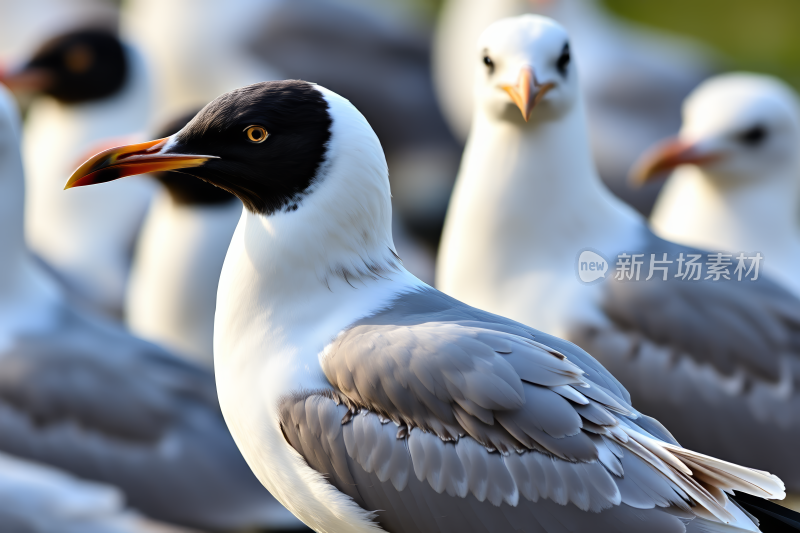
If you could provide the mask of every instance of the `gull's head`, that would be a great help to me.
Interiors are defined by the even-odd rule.
[[[76,30],[54,37],[41,45],[29,60],[20,67],[0,75],[0,80],[15,91],[42,93],[68,104],[85,102],[104,98],[113,95],[123,87],[128,73],[128,65],[122,43],[114,33],[103,29],[88,28]]]
[[[506,120],[522,124],[556,119],[569,110],[578,98],[578,86],[576,73],[571,57],[569,39],[566,31],[552,20],[541,16],[528,14],[498,21],[489,26],[480,37],[476,57],[475,100],[479,110],[495,120]]]
[[[304,235],[316,239],[328,238],[337,231],[342,240],[348,234],[351,241],[340,245],[363,256],[379,249],[383,255],[391,251],[391,207],[387,165],[381,146],[374,132],[365,119],[349,101],[322,87],[299,79],[258,83],[223,94],[210,103],[175,134],[144,143],[113,148],[95,155],[78,168],[69,179],[65,188],[103,183],[127,176],[152,172],[175,171],[191,175],[227,191],[240,199],[246,209],[274,229],[280,227],[286,235]],[[333,249],[332,241],[311,245]]]
[[[632,171],[632,180],[641,183],[662,176],[668,171],[683,165],[696,165],[713,184],[722,186],[782,176],[800,180],[800,102],[795,92],[787,85],[774,77],[745,73],[734,73],[714,77],[701,84],[684,102],[682,127],[678,136],[658,144],[642,156]]]

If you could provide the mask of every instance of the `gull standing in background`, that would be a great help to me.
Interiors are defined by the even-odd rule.
[[[187,175],[173,172],[158,172],[150,175],[162,184],[151,205],[139,236],[132,266],[125,309],[126,322],[133,333],[160,344],[213,370],[213,332],[218,282],[225,256],[242,211],[242,204],[235,196],[224,190]],[[156,137],[164,137],[177,132],[195,115],[196,111],[189,115],[181,116],[165,126]]]
[[[738,504],[733,490],[767,498],[783,498],[783,484],[774,476],[683,449],[658,422],[635,411],[625,389],[587,353],[567,342],[454,300],[418,280],[399,263],[392,240],[390,191],[386,161],[377,136],[352,103],[319,85],[292,80],[255,84],[224,94],[209,104],[179,132],[164,139],[107,150],[84,163],[68,181],[67,188],[95,184],[153,170],[180,170],[237,194],[245,207],[222,269],[215,327],[215,367],[222,410],[235,439],[259,479],[283,504],[314,530],[327,533],[542,532],[709,532],[758,531],[754,519],[739,506],[761,517],[762,500]]]
[[[764,256],[764,270],[800,297],[800,101],[796,93],[784,82],[769,76],[746,73],[730,73],[707,80],[689,96],[684,105],[684,123],[679,135],[658,145],[644,154],[631,173],[636,183],[649,181],[672,169],[676,169],[662,190],[650,218],[651,226],[660,236],[686,245],[731,252],[759,252]]]
[[[680,125],[680,102],[702,79],[711,74],[715,57],[698,41],[637,24],[617,16],[599,0],[446,0],[443,7],[434,39],[433,70],[440,103],[449,122],[460,138],[467,139],[474,109],[471,91],[464,90],[472,81],[474,67],[472,55],[463,51],[471,50],[485,28],[497,20],[526,13],[535,13],[553,18],[572,34],[571,47],[582,76],[581,90],[585,98],[591,150],[601,177],[614,193],[644,213],[649,213],[660,184],[636,188],[627,183],[627,172],[640,153],[650,144],[677,131]]]
[[[591,158],[583,104],[566,31],[547,18],[528,15],[496,22],[485,31],[473,53],[475,65],[475,117],[446,222],[439,258],[438,287],[456,298],[567,338],[593,354],[630,392],[634,405],[663,422],[685,447],[780,474],[790,491],[800,492],[800,463],[796,459],[800,432],[800,299],[763,275],[738,281],[731,264],[728,281],[720,274],[717,281],[705,270],[688,275],[689,268],[678,260],[712,260],[706,253],[657,238],[640,215],[612,195],[600,181]],[[578,258],[585,250],[602,256],[608,272],[594,284],[580,281]],[[620,269],[614,259],[621,254],[641,254],[641,276]],[[650,269],[651,261],[667,259],[659,271]]]
[[[60,468],[85,479],[120,487],[131,506],[156,519],[198,528],[227,529],[258,526],[288,528],[301,525],[268,494],[249,470],[222,419],[212,374],[128,333],[114,321],[91,313],[67,299],[58,285],[29,255],[23,236],[24,177],[19,147],[19,118],[9,93],[0,85],[0,451]]]
[[[31,104],[24,129],[23,150],[27,174],[26,237],[31,249],[51,268],[70,293],[95,308],[116,317],[121,315],[134,243],[155,187],[146,179],[133,180],[120,187],[64,194],[61,189],[64,180],[91,148],[108,139],[128,136],[147,129],[150,110],[150,89],[146,66],[140,54],[109,31],[91,28],[75,30],[53,38],[42,45],[24,65],[1,76],[0,80],[12,89],[40,94]]]

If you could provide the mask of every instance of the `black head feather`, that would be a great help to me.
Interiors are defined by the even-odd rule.
[[[167,152],[217,156],[201,166],[183,171],[226,190],[238,197],[251,212],[269,215],[282,210],[294,210],[317,178],[318,171],[325,159],[332,121],[328,111],[328,105],[321,92],[311,83],[298,80],[286,80],[259,83],[238,89],[220,96],[205,107],[174,138],[174,143]],[[269,135],[261,142],[253,142],[245,131],[251,126],[262,127]]]
[[[227,203],[235,200],[235,196],[221,188],[189,175],[181,173],[165,171],[152,173],[152,177],[158,180],[166,189],[175,203],[187,205],[210,205]],[[200,111],[196,109],[193,112],[179,116],[166,124],[157,132],[156,138],[167,137],[176,133],[188,124]]]
[[[122,44],[118,38],[111,32],[100,29],[84,29],[70,32],[51,39],[42,45],[24,67],[26,69],[41,71],[47,76],[48,80],[43,92],[65,103],[79,103],[104,98],[112,95],[122,88],[127,78],[129,67]]]

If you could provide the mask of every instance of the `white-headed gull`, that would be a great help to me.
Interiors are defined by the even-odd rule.
[[[592,161],[577,71],[570,60],[568,34],[559,25],[543,17],[528,15],[496,22],[485,31],[475,48],[475,117],[447,218],[439,257],[438,288],[464,301],[567,338],[593,354],[630,392],[635,405],[667,426],[683,445],[715,456],[779,473],[791,491],[800,491],[800,463],[794,459],[800,438],[800,395],[794,382],[800,377],[800,300],[761,273],[756,255],[719,255],[664,241],[653,234],[642,217],[613,196],[600,181]]]
[[[684,103],[684,126],[677,137],[663,142],[644,154],[632,172],[634,179],[640,183],[658,177],[662,172],[677,168],[664,187],[650,217],[652,228],[662,237],[691,246],[734,252],[760,252],[764,258],[764,271],[800,296],[800,148],[800,101],[793,89],[783,82],[770,76],[746,73],[731,73],[712,78],[697,88]]]

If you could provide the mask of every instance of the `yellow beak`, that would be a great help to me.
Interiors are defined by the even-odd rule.
[[[502,86],[520,110],[525,121],[528,121],[533,109],[541,100],[549,90],[555,87],[554,83],[550,82],[540,85],[537,83],[533,69],[529,66],[523,66],[519,73],[516,85],[506,85]]]

